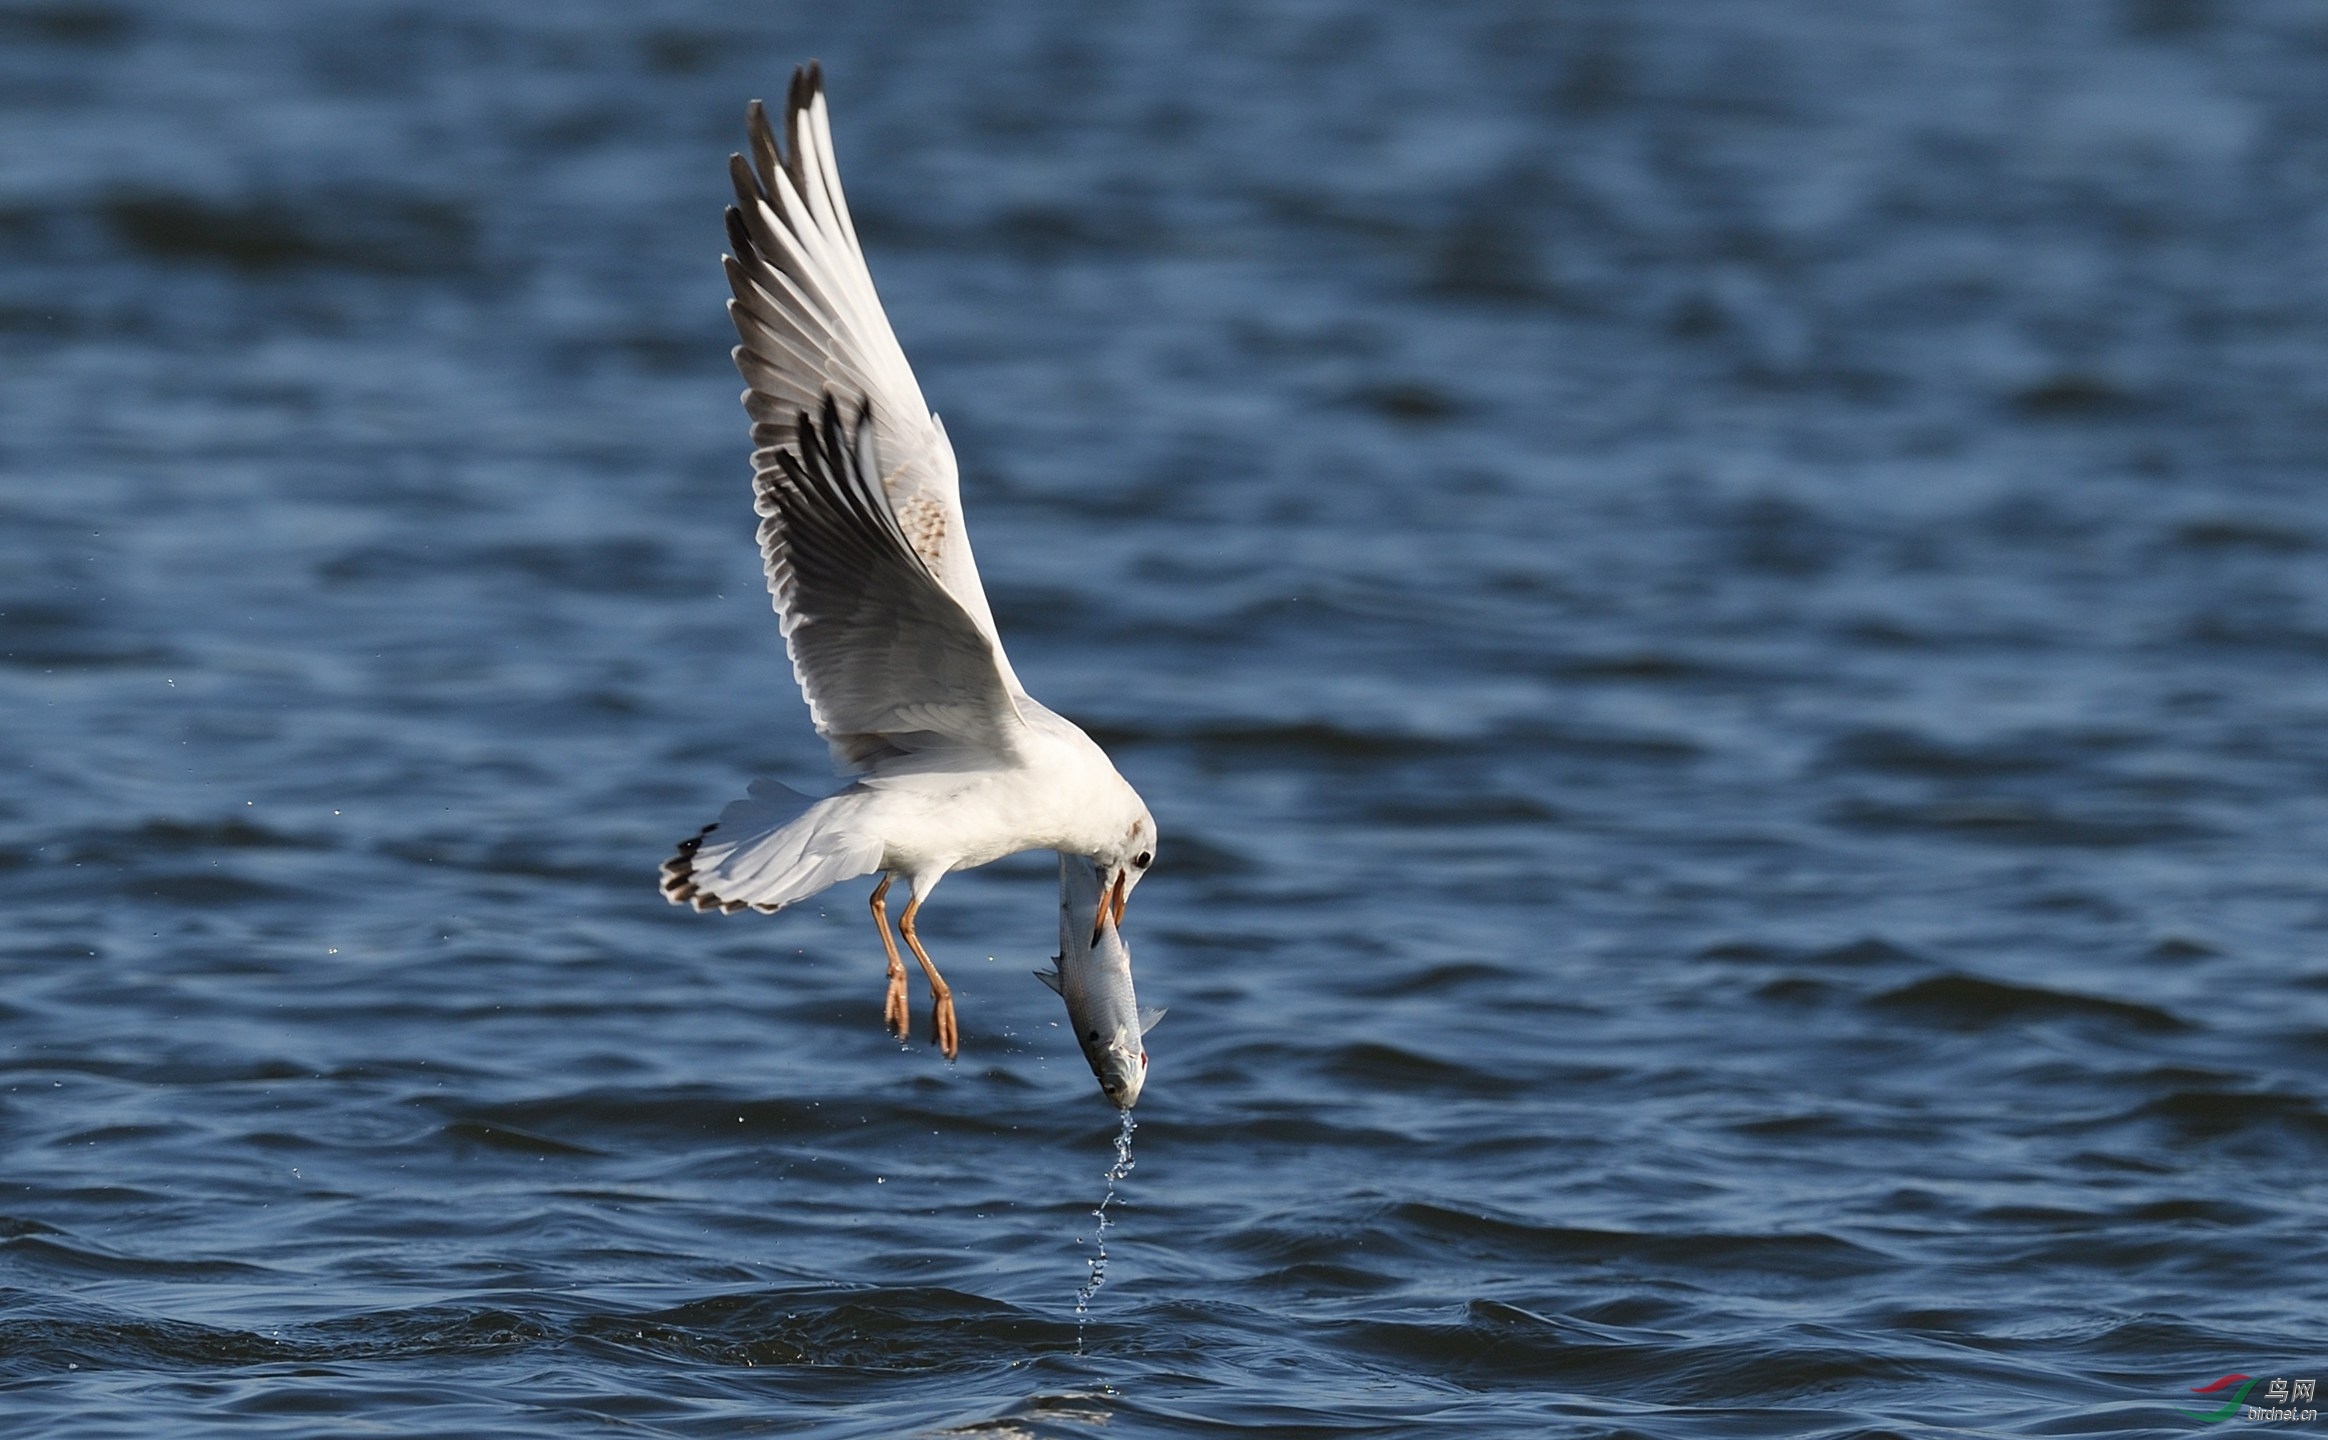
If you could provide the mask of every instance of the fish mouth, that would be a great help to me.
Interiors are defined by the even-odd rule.
[[[1125,1056],[1117,1051],[1095,1060],[1094,1069],[1101,1089],[1106,1098],[1120,1110],[1128,1111],[1135,1106],[1143,1088],[1147,1069],[1144,1055],[1136,1058]]]
[[[1128,1111],[1136,1106],[1143,1084],[1142,1078],[1136,1077],[1113,1085],[1102,1082],[1103,1095],[1119,1110]]]

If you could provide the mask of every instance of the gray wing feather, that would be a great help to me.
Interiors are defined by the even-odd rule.
[[[872,414],[861,409],[853,428],[845,423],[837,399],[827,394],[816,418],[798,413],[793,442],[758,479],[759,538],[791,658],[814,719],[844,763],[861,767],[882,753],[964,744],[999,754],[1013,754],[1024,724],[998,666],[993,642],[935,578],[902,531],[879,484]]]
[[[812,714],[843,769],[863,769],[889,752],[927,748],[936,735],[983,742],[1013,732],[1020,686],[999,641],[961,516],[957,467],[942,426],[929,411],[874,290],[839,183],[819,70],[813,65],[795,71],[780,132],[757,101],[748,110],[748,156],[730,157],[737,204],[728,210],[730,313],[740,340],[733,357],[746,382],[768,583]],[[911,577],[885,552],[878,573],[913,589],[892,620],[918,616],[940,626],[929,635],[878,635],[863,620],[851,621],[851,643],[877,647],[854,658],[840,640],[845,623],[832,611],[801,608],[836,602],[863,608],[874,580],[860,574],[849,597],[837,570],[806,586],[803,566],[823,563],[802,525],[827,538],[842,512],[800,508],[783,496],[839,481],[840,463],[818,461],[809,437],[838,425],[827,404],[835,398],[857,409],[856,433],[844,449],[880,457],[862,465],[863,514],[846,511],[863,530],[846,553],[863,559],[875,531],[920,563]],[[963,621],[981,637],[987,678],[962,673],[974,651],[960,631]],[[941,673],[916,667],[940,654],[955,656],[943,683],[971,688],[933,692]],[[988,692],[999,686],[1004,704],[996,708]]]

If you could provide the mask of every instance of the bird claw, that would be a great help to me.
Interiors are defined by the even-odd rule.
[[[901,1043],[910,1037],[910,1028],[907,983],[904,971],[900,969],[889,976],[884,1006],[884,1026]]]
[[[948,1062],[955,1060],[959,1050],[958,1032],[953,1002],[949,994],[936,997],[933,1009],[933,1042],[939,1046]]]

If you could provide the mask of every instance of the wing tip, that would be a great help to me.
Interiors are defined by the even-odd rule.
[[[773,175],[786,172],[797,189],[805,190],[804,120],[821,107],[825,94],[821,61],[813,58],[794,69],[786,94],[784,123],[781,136],[770,122],[765,101],[755,98],[747,103],[747,131],[753,156],[760,171],[758,186],[762,197],[772,194]],[[731,163],[742,164],[741,155]]]
[[[728,161],[730,179],[738,204],[727,208],[725,222],[731,239],[739,239],[744,222],[738,206],[744,204],[768,204],[770,198],[766,185],[742,152],[732,152]]]
[[[788,119],[806,110],[825,93],[820,59],[812,58],[803,64],[795,66],[788,91],[787,100]]]

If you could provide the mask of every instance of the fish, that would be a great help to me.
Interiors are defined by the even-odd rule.
[[[1115,907],[1103,904],[1103,881],[1100,870],[1083,857],[1061,854],[1060,951],[1051,970],[1033,973],[1064,1000],[1071,1026],[1106,1099],[1126,1113],[1137,1103],[1149,1068],[1143,1035],[1163,1016],[1163,1010],[1140,1010],[1134,988],[1130,953],[1118,928]]]

